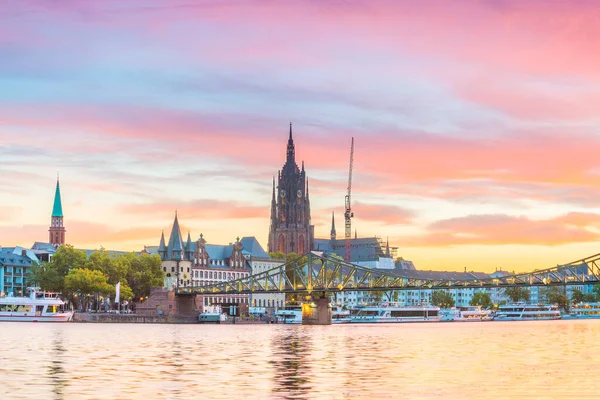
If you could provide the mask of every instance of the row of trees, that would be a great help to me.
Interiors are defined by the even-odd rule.
[[[115,285],[120,282],[120,299],[127,300],[148,296],[152,287],[163,286],[164,273],[161,268],[161,261],[158,255],[128,253],[114,256],[103,249],[94,252],[87,258],[85,252],[75,249],[69,245],[60,247],[48,263],[32,266],[28,282],[45,290],[60,292],[71,302],[86,311],[91,298],[96,304],[100,296],[115,298]]]

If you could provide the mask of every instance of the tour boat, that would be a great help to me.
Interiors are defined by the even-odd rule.
[[[360,309],[357,314],[350,317],[352,323],[392,323],[415,322],[439,322],[442,317],[439,307],[429,305],[411,306],[406,306],[395,303],[383,303],[376,306],[366,306]]]
[[[504,321],[527,320],[553,320],[562,318],[557,305],[535,305],[520,303],[515,304],[512,304],[500,306],[496,312],[495,316],[493,317],[494,321]]]
[[[465,306],[461,307],[458,307],[458,314],[455,316],[454,321],[461,322],[470,322],[491,321],[492,319],[490,310],[483,310],[481,306]]]
[[[332,307],[332,324],[350,323],[351,321],[350,314],[350,310],[346,310],[341,307]]]
[[[0,297],[0,321],[44,322],[68,322],[72,320],[73,312],[65,310],[65,304],[59,297],[60,293],[48,292],[44,292],[37,288],[28,288],[26,291],[27,297],[14,297],[10,296],[4,297]]]
[[[594,302],[590,303],[585,303],[573,304],[569,313],[569,314],[562,315],[564,319],[589,319],[600,318],[600,303]]]
[[[287,306],[283,308],[279,308],[274,314],[277,323],[290,324],[302,324],[302,309],[299,305],[297,306]]]

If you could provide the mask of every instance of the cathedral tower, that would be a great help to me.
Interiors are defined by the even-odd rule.
[[[61,200],[59,181],[57,177],[57,181],[54,200],[53,209],[51,216],[51,224],[49,228],[49,243],[57,247],[65,244],[65,235],[66,231],[63,222],[63,214]]]
[[[311,223],[310,216],[310,205],[308,185],[303,162],[301,170],[296,163],[295,156],[295,147],[292,134],[292,127],[291,122],[287,147],[287,154],[286,161],[282,169],[278,172],[277,187],[275,189],[275,179],[273,183],[273,191],[271,205],[271,217],[268,248],[270,252],[280,251],[286,254],[292,252],[299,254],[303,254],[312,250],[314,246],[314,227]]]

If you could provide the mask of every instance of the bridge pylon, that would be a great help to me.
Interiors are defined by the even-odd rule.
[[[332,313],[329,296],[327,296],[325,292],[318,296],[316,293],[311,296],[307,296],[309,299],[302,304],[302,325],[332,325]]]

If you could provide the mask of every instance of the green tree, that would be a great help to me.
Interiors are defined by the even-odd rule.
[[[587,303],[592,302],[596,302],[597,300],[597,296],[593,293],[587,293],[583,295],[583,297],[582,301]]]
[[[584,302],[584,295],[581,291],[577,289],[573,289],[571,297],[571,301],[574,303],[579,303]]]
[[[282,252],[278,251],[274,252],[269,252],[268,254],[271,258],[276,259],[284,260],[286,259],[286,255]]]
[[[569,309],[569,299],[564,290],[564,289],[557,287],[549,287],[540,289],[540,297],[545,299],[546,303],[558,305],[561,308],[567,310]]]
[[[432,293],[432,304],[439,307],[444,308],[449,308],[454,307],[455,303],[454,299],[451,294],[445,291],[441,290],[437,290]]]
[[[600,300],[600,284],[595,284],[593,287],[592,291],[595,295],[595,300],[596,302],[599,298]]]
[[[138,298],[148,296],[151,288],[163,286],[164,280],[164,273],[162,270],[160,257],[156,255],[143,254],[139,256],[131,253],[118,257],[122,260],[117,260],[117,262],[125,263],[129,265],[126,280],[133,293],[134,298]]]
[[[518,302],[521,300],[525,301],[529,301],[530,297],[530,293],[528,289],[523,287],[513,286],[515,287],[510,287],[504,288],[504,294],[513,302]]]
[[[68,294],[72,295],[73,298],[78,298],[82,303],[82,307],[84,311],[87,311],[88,300],[91,295],[102,294],[113,294],[115,289],[112,285],[108,284],[106,275],[100,271],[83,268],[77,268],[69,271],[69,272],[64,279],[64,287]]]
[[[490,294],[486,292],[479,291],[479,292],[474,293],[473,297],[470,302],[470,305],[475,306],[480,306],[485,309],[490,309],[493,305],[491,299]]]
[[[60,292],[65,292],[65,278],[71,269],[84,268],[86,261],[86,254],[82,251],[76,250],[70,245],[65,245],[58,248],[57,252],[52,256],[49,262],[43,264],[32,272],[32,278],[39,282],[40,287],[45,290]]]

